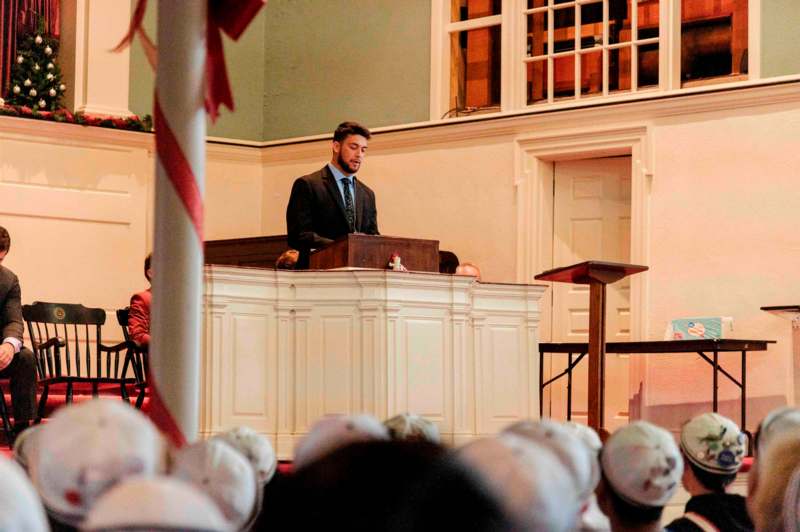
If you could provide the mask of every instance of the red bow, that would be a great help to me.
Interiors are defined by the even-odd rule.
[[[225,62],[221,31],[234,40],[238,39],[267,0],[208,0],[207,46],[205,105],[207,112],[214,122],[218,116],[220,104],[234,111],[234,103]],[[135,34],[139,34],[149,62],[155,70],[156,64],[156,49],[142,28],[142,24],[148,0],[138,0],[128,32],[113,51],[117,52],[129,45]]]

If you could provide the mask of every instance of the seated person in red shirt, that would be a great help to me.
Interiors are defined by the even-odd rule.
[[[128,329],[131,339],[138,345],[145,348],[149,348],[150,334],[150,323],[151,287],[146,290],[135,294],[131,297],[128,321]],[[152,254],[149,254],[144,261],[144,273],[148,282],[151,282],[152,275],[151,264]]]

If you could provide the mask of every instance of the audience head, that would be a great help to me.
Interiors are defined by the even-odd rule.
[[[91,510],[80,528],[85,531],[98,531],[163,530],[168,531],[187,530],[209,532],[227,532],[232,529],[214,502],[205,494],[188,483],[169,477],[157,476],[152,478],[138,477],[124,481],[112,488],[101,497]]]
[[[784,496],[783,507],[783,517],[784,531],[796,532],[800,531],[800,467],[797,467],[789,480]]]
[[[127,477],[136,475],[151,476],[164,471],[166,456],[166,443],[156,427],[142,413],[121,401],[95,399],[81,403],[69,405],[58,410],[49,422],[43,425],[36,435],[29,457],[30,475],[48,511],[56,520],[69,524],[76,524],[82,520],[100,496],[111,487]]]
[[[562,424],[550,419],[526,420],[517,422],[506,428],[504,432],[516,434],[548,448],[555,454],[571,476],[578,490],[577,496],[582,504],[588,501],[595,489],[600,479],[599,464],[596,456],[571,429],[565,428]]]
[[[172,476],[190,483],[211,497],[227,520],[235,530],[241,530],[255,515],[257,503],[257,488],[255,471],[246,458],[230,445],[218,438],[198,442],[180,449],[174,454],[171,472]]]
[[[436,424],[418,415],[406,413],[404,414],[399,414],[382,422],[388,430],[390,436],[393,440],[416,441],[427,441],[438,444],[441,440],[438,428]]]
[[[561,424],[565,429],[571,432],[581,440],[587,448],[592,458],[593,471],[593,478],[598,479],[594,482],[595,488],[599,482],[601,476],[599,459],[602,448],[602,442],[597,432],[587,425],[570,421]],[[583,532],[598,531],[605,531],[610,530],[610,524],[607,517],[600,509],[597,503],[596,495],[593,493],[584,506],[581,516],[580,529]]]
[[[299,258],[299,252],[294,249],[288,249],[281,254],[276,261],[275,265],[276,269],[290,270],[295,269]]]
[[[683,465],[679,450],[670,432],[644,421],[636,421],[615,431],[609,438],[601,452],[602,479],[598,491],[599,504],[612,523],[617,522],[626,527],[646,526],[658,523],[664,507],[674,494],[682,475]]]
[[[686,460],[683,476],[683,483],[689,493],[695,495],[704,489],[717,493],[724,493],[726,488],[735,478],[742,464],[746,451],[746,438],[734,421],[715,413],[705,413],[694,418],[685,424],[681,430],[680,449]],[[700,484],[697,488],[694,481]]]
[[[13,448],[13,456],[17,463],[26,471],[28,471],[31,451],[35,446],[35,441],[43,426],[42,423],[38,425],[34,425],[20,433],[14,441]]]
[[[757,477],[750,485],[747,501],[749,513],[754,523],[756,532],[782,532],[786,530],[797,530],[798,525],[796,521],[789,528],[784,528],[784,521],[797,515],[797,483],[796,474],[800,465],[800,437],[795,433],[790,432],[775,437],[757,459],[761,464],[757,470],[751,470],[751,474],[756,473]]]
[[[494,438],[487,438],[474,441],[458,450],[457,456],[480,476],[494,495],[504,506],[506,511],[523,531],[573,531],[578,521],[580,506],[576,493],[578,488],[569,472],[551,447],[513,433],[503,433]]]
[[[792,432],[800,434],[800,409],[786,406],[772,410],[762,421],[759,425],[754,440],[754,449],[757,457],[766,452],[772,441],[776,440],[783,434],[787,432]]]
[[[372,440],[349,443],[329,452],[286,477],[280,477],[280,489],[275,490],[273,485],[268,486],[264,501],[264,510],[260,519],[274,530],[320,530],[331,528],[352,531],[387,530],[398,524],[407,504],[414,504],[426,496],[419,490],[446,452],[441,446],[427,442],[383,441]]]
[[[295,450],[294,464],[295,468],[300,469],[331,452],[339,448],[355,442],[389,440],[389,430],[375,418],[365,414],[358,415],[344,415],[325,417],[314,424],[307,435],[299,442]]]
[[[441,459],[426,473],[421,481],[412,484],[413,494],[403,497],[400,511],[387,529],[390,532],[438,532],[444,530],[456,530],[462,532],[520,532],[527,529],[521,527],[517,524],[482,476],[471,470],[459,459],[451,453]]]
[[[592,428],[587,425],[571,421],[562,422],[563,427],[575,434],[592,452],[599,460],[599,454],[603,445],[598,433]]]
[[[0,226],[0,263],[5,255],[10,249],[11,242],[11,238],[9,233],[4,227]]]
[[[7,532],[44,532],[49,530],[46,515],[40,499],[21,467],[11,460],[0,457],[0,530]]]
[[[152,282],[152,270],[151,266],[152,256],[152,252],[145,257],[144,263],[144,274],[148,282]]]
[[[224,432],[211,439],[219,439],[227,443],[236,449],[248,460],[255,470],[258,482],[263,485],[270,481],[277,469],[277,458],[272,445],[268,438],[249,427],[241,426]]]
[[[474,264],[470,262],[463,262],[456,267],[455,274],[460,275],[471,276],[476,277],[479,282],[481,279],[481,273],[479,268]]]

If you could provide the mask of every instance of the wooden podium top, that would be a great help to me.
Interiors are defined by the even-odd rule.
[[[321,270],[348,267],[386,269],[391,256],[396,253],[401,257],[402,264],[410,271],[431,272],[439,272],[439,242],[435,240],[416,239],[388,236],[357,234],[349,234],[338,239],[333,243],[310,254],[309,263],[309,268]]]
[[[593,281],[598,281],[605,284],[612,283],[627,276],[649,270],[647,266],[599,261],[587,261],[579,264],[548,270],[535,276],[536,280],[573,283],[574,284],[589,284]]]

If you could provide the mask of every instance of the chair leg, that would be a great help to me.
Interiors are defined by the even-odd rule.
[[[135,406],[137,409],[141,409],[144,400],[146,395],[146,384],[142,383],[144,384],[141,384],[140,390],[136,400]]]
[[[121,397],[124,402],[129,403],[129,397],[127,389],[127,385],[124,379],[124,377],[122,381],[120,384],[120,391]]]
[[[65,398],[66,403],[68,404],[73,402],[73,384],[72,382],[68,382],[67,384]]]
[[[99,397],[99,392],[98,381],[93,381],[92,384],[92,394],[93,398],[95,398]]]
[[[36,424],[39,424],[44,416],[44,413],[49,393],[49,385],[44,385],[40,398],[39,403],[37,414],[37,417],[35,421]]]
[[[0,415],[2,418],[3,429],[5,433],[7,442],[10,448],[12,445],[13,439],[13,435],[8,413],[7,405],[5,395],[2,389],[0,389]]]

